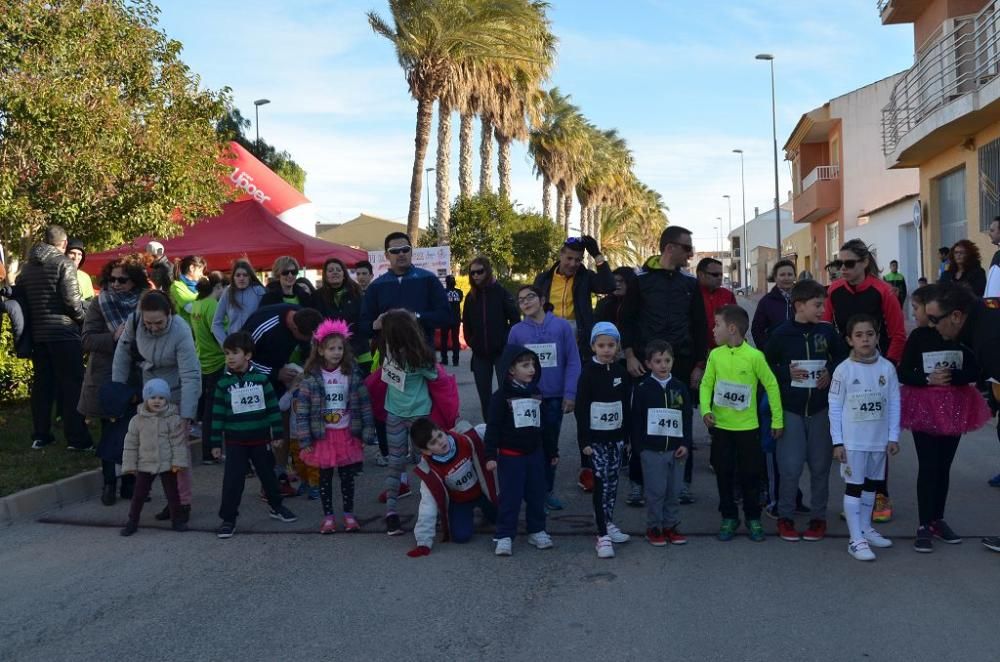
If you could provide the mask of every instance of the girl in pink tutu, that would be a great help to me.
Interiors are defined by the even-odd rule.
[[[916,552],[933,552],[933,537],[952,545],[962,540],[943,519],[949,486],[950,469],[962,435],[981,427],[992,418],[987,403],[974,385],[980,372],[975,356],[968,347],[953,340],[945,340],[933,326],[921,326],[914,330],[907,340],[898,370],[902,399],[901,426],[912,431],[919,464],[917,483],[919,524],[914,545]],[[938,323],[922,310],[924,303],[931,298],[936,284],[918,288],[912,295],[918,321],[924,316],[930,324]]]
[[[354,506],[355,476],[362,466],[363,458],[362,438],[366,443],[374,443],[375,431],[370,400],[361,372],[355,364],[348,340],[352,334],[343,320],[327,320],[319,326],[314,334],[311,353],[294,391],[293,412],[296,432],[301,448],[300,457],[307,465],[320,468],[320,493],[324,516],[320,532],[327,535],[336,531],[332,489],[333,476],[335,469],[340,477],[345,531],[359,531],[360,526],[353,513]]]

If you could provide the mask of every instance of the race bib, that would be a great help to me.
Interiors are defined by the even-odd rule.
[[[748,385],[724,381],[718,381],[715,386],[713,401],[713,406],[732,409],[738,411],[742,411],[749,408],[751,399],[751,387]]]
[[[540,405],[539,401],[532,398],[513,399],[511,403],[515,428],[540,427]]]
[[[857,422],[881,420],[884,416],[885,410],[885,402],[880,392],[876,391],[863,391],[848,394],[848,404],[852,421]]]
[[[478,477],[473,463],[471,459],[467,458],[463,460],[448,473],[445,478],[445,482],[450,491],[457,492],[465,492],[477,486],[478,482]]]
[[[265,402],[263,389],[261,385],[252,385],[230,390],[231,400],[231,406],[234,414],[241,414],[264,410],[265,408]]]
[[[923,365],[924,372],[928,374],[940,369],[962,370],[963,366],[963,352],[956,350],[947,350],[945,351],[926,352],[922,353]]]
[[[647,413],[647,435],[656,436],[684,437],[682,413],[680,410],[669,408],[650,408]]]
[[[620,429],[622,425],[622,405],[621,401],[611,402],[612,403],[600,402],[592,402],[590,408],[590,425],[592,430],[607,431]]]
[[[530,350],[538,356],[541,368],[553,368],[558,367],[557,347],[555,343],[543,343],[541,344],[531,344],[525,345],[526,349]]]
[[[826,361],[822,360],[804,360],[792,362],[796,368],[806,370],[809,374],[805,379],[801,380],[791,379],[791,386],[798,388],[816,388],[818,380],[826,368]]]
[[[406,373],[398,366],[389,362],[385,362],[382,367],[382,375],[381,379],[389,386],[396,389],[402,393],[405,389]]]
[[[328,411],[341,411],[346,409],[347,391],[347,385],[339,383],[324,383],[325,391],[324,408]]]

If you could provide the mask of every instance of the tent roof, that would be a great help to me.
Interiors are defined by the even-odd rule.
[[[234,260],[247,257],[258,271],[268,270],[276,258],[285,255],[294,257],[303,267],[320,268],[327,258],[337,257],[351,267],[357,262],[368,258],[366,252],[313,237],[299,231],[286,224],[256,201],[244,200],[225,204],[221,215],[200,220],[186,229],[182,235],[169,239],[157,240],[164,244],[166,255],[171,259],[198,254],[206,259],[209,269],[228,270]],[[87,256],[85,266],[88,273],[97,274],[104,265],[113,258],[136,251],[143,252],[147,243],[155,238],[143,236],[120,248]]]

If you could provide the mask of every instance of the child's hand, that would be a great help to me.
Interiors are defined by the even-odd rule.
[[[809,378],[809,371],[803,368],[799,368],[797,362],[791,362],[789,369],[790,378],[794,381],[803,381]]]
[[[888,453],[893,456],[897,455],[900,451],[900,446],[898,442],[889,442],[887,449]]]
[[[703,417],[703,421],[708,428],[714,428],[716,424],[716,420],[714,414],[710,413],[706,413]]]
[[[825,369],[823,369],[818,379],[816,388],[820,390],[824,390],[828,388],[830,384],[831,378],[830,373]]]
[[[677,459],[685,459],[688,453],[688,449],[684,446],[679,446],[675,451],[673,456]]]
[[[182,467],[180,467],[175,465],[171,467],[171,471],[176,474],[182,470]]]
[[[271,442],[271,447],[274,449],[278,449],[282,447],[284,443],[284,439],[276,439]]]
[[[582,449],[582,453],[586,456],[591,456],[593,453],[592,447],[588,445]]]
[[[211,450],[211,455],[213,459],[217,460],[221,459],[222,455],[222,449],[220,448],[214,448],[212,449]]]
[[[554,467],[557,466],[560,457],[556,456],[550,459],[550,465]]]
[[[497,462],[494,460],[488,460],[485,466],[488,471],[495,471],[497,467]]]
[[[771,431],[772,437],[776,440],[781,438],[783,434],[783,428],[772,428]]]
[[[842,446],[835,446],[833,450],[833,458],[842,464],[846,463],[846,449]]]
[[[411,558],[416,558],[420,557],[429,556],[431,552],[430,547],[419,545],[414,548],[408,551],[406,555]]]
[[[563,401],[562,409],[564,414],[572,413],[575,408],[575,400],[565,399]]]
[[[943,368],[934,371],[927,376],[928,385],[949,385],[951,382],[951,370],[947,368]]]

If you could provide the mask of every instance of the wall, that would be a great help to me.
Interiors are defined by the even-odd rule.
[[[811,226],[801,225],[795,232],[782,239],[782,257],[795,260],[797,274],[804,270],[808,270],[816,277],[815,261],[812,257]]]
[[[874,213],[870,215],[868,223],[855,229],[854,233],[846,235],[845,240],[859,237],[874,250],[877,262],[883,273],[887,273],[889,262],[895,259],[900,263],[900,271],[906,278],[908,283],[916,284],[918,265],[911,264],[906,255],[905,247],[901,245],[899,228],[901,225],[912,226],[913,206],[916,198],[908,198]]]
[[[989,0],[933,0],[914,23],[914,52],[921,50],[927,45],[928,40],[939,29],[945,19],[977,13],[986,5]]]

